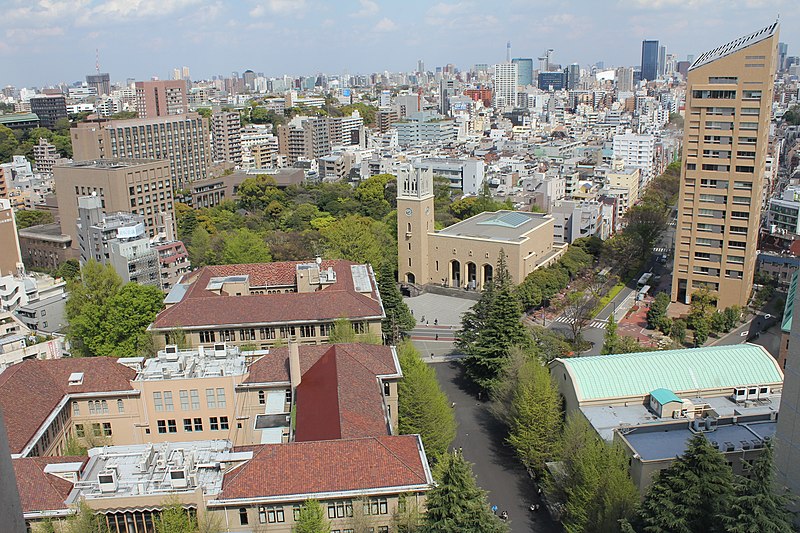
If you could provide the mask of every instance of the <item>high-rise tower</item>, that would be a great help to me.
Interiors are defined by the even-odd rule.
[[[659,41],[655,40],[643,40],[642,45],[641,74],[641,79],[650,81],[656,79],[658,74]]]
[[[778,22],[700,55],[689,68],[686,96],[686,114],[672,287],[672,300],[689,303],[693,292],[704,286],[718,294],[718,309],[733,305],[746,306],[751,292],[756,258],[761,209],[763,177],[768,147],[778,39]]]
[[[428,261],[429,250],[428,243],[428,233],[434,231],[434,210],[433,177],[432,169],[415,168],[410,164],[403,164],[397,170],[398,191],[397,195],[398,261],[398,276],[402,282],[426,284],[429,280]]]

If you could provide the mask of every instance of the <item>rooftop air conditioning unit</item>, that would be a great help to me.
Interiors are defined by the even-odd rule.
[[[117,475],[115,471],[111,470],[105,470],[98,475],[98,479],[99,487],[101,493],[112,493],[117,491],[118,485]]]
[[[739,387],[741,388],[735,388],[733,394],[733,400],[737,402],[744,402],[746,399],[747,393],[747,389],[743,387]]]
[[[171,487],[175,489],[186,488],[188,487],[188,481],[186,471],[182,469],[177,470],[169,470],[169,476]]]
[[[166,354],[176,354],[178,353],[178,349],[177,345],[166,345],[164,350]]]

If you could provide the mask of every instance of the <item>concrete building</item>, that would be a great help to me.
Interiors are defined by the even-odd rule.
[[[72,248],[72,236],[61,233],[61,227],[59,223],[50,223],[31,227],[19,230],[18,234],[22,260],[27,268],[56,269],[67,260],[78,257],[77,250]]]
[[[296,116],[287,124],[278,126],[278,139],[279,153],[285,155],[289,164],[293,164],[299,159],[316,159],[331,154],[330,132],[327,120],[323,117],[314,117]]]
[[[644,40],[642,43],[641,66],[641,79],[643,80],[652,81],[657,79],[658,75],[659,40]]]
[[[490,281],[501,250],[505,252],[508,269],[514,283],[519,283],[531,272],[556,260],[566,248],[553,244],[553,230],[554,220],[551,216],[537,213],[503,211],[482,213],[437,232],[434,227],[433,172],[406,165],[397,167],[398,185],[397,207],[398,227],[398,263],[401,282],[424,285],[430,283],[479,291]]]
[[[140,119],[150,119],[160,117],[187,114],[187,83],[182,80],[171,80],[169,81],[139,81],[135,82],[136,100],[136,110]]]
[[[485,164],[483,160],[474,158],[438,158],[431,158],[415,159],[412,164],[416,168],[432,171],[433,175],[447,178],[450,182],[450,187],[467,195],[476,195],[481,192],[486,179],[485,174]]]
[[[75,222],[79,218],[78,207],[80,197],[96,194],[100,201],[101,208],[107,213],[126,212],[144,216],[145,228],[151,237],[156,236],[158,212],[173,214],[173,189],[170,177],[170,164],[166,161],[158,161],[143,159],[101,159],[92,161],[79,161],[57,166],[53,169],[60,217],[61,232],[72,237],[72,248],[79,249],[79,243]]]
[[[718,294],[717,307],[723,308],[733,305],[746,306],[750,297],[757,253],[764,169],[768,153],[773,87],[777,49],[778,22],[754,33],[703,54],[696,59],[689,71],[686,104],[687,127],[684,131],[684,153],[678,207],[675,260],[673,269],[672,300],[689,303],[695,290],[705,286]]]
[[[315,262],[282,262],[258,264],[207,266],[193,272],[174,287],[165,300],[166,309],[160,313],[149,328],[160,345],[168,344],[168,336],[178,328],[184,332],[186,345],[191,346],[220,342],[244,346],[255,345],[265,349],[293,338],[304,344],[325,344],[335,320],[343,317],[349,319],[357,333],[381,336],[381,321],[385,315],[371,267],[340,260]]]
[[[767,223],[771,234],[792,235],[796,235],[800,234],[800,185],[790,185],[776,198],[770,198],[767,216]]]
[[[647,185],[655,176],[655,137],[651,134],[636,134],[629,130],[625,132],[626,133],[614,135],[613,142],[613,158],[624,161],[626,166],[634,167],[640,169],[640,176],[639,189],[643,190]]]
[[[223,111],[212,114],[211,118],[212,152],[212,158],[214,162],[228,162],[238,165],[242,163],[242,156],[241,135],[242,129],[240,116],[238,112],[232,112]]]
[[[494,96],[493,106],[498,109],[509,107],[515,107],[517,104],[517,87],[519,75],[518,64],[510,62],[508,63],[502,63],[495,65],[494,91],[493,98]]]
[[[33,146],[33,155],[35,163],[35,171],[41,173],[51,175],[53,167],[60,157],[58,152],[56,146],[50,143],[45,138],[40,138],[37,144]]]
[[[110,75],[107,73],[99,73],[95,74],[86,75],[86,82],[89,88],[95,88],[95,94],[99,96],[107,95],[111,95],[111,90]]]
[[[517,65],[518,76],[517,81],[518,86],[533,86],[533,58],[513,58],[512,63]]]
[[[775,438],[775,460],[776,484],[781,487],[785,487],[795,496],[800,495],[800,478],[798,474],[798,461],[800,461],[800,427],[797,422],[800,418],[800,320],[793,320],[794,311],[800,309],[800,293],[797,289],[799,275],[795,273],[787,296],[782,324],[782,335],[780,349],[780,359],[785,372],[783,390],[780,407],[781,415],[778,422]]]
[[[329,139],[332,147],[358,146],[363,148],[366,144],[364,125],[363,119],[356,109],[351,116],[343,117],[328,117]]]
[[[0,312],[0,373],[12,365],[30,359],[51,359],[63,357],[63,337],[54,338],[50,337],[37,338],[36,332],[29,328],[9,311]]]
[[[167,116],[149,119],[112,120],[80,123],[70,130],[75,161],[82,161],[105,159],[153,159],[169,161],[169,174],[172,178],[172,188],[187,187],[191,181],[206,178],[211,161],[211,154],[207,121],[199,115],[192,113],[178,116]]]
[[[435,144],[441,144],[455,140],[456,136],[455,122],[450,119],[446,119],[432,112],[422,112],[410,115],[403,121],[395,124],[398,136],[398,143],[400,147],[406,147],[417,145],[430,143]]]
[[[24,270],[21,250],[18,238],[17,229],[14,212],[10,200],[0,198],[0,251],[0,276],[12,275]]]
[[[170,242],[160,243],[151,245],[157,254],[159,267],[159,285],[163,291],[168,292],[179,282],[184,275],[188,274],[191,269],[191,265],[186,247],[182,241],[178,240],[174,240]]]
[[[608,225],[603,216],[602,203],[594,201],[561,200],[554,203],[551,208],[550,213],[554,220],[554,242],[562,244],[570,244],[579,238],[595,236],[602,238],[601,236],[610,233],[609,229],[603,227]]]
[[[41,127],[53,130],[58,120],[67,118],[66,99],[63,95],[40,95],[30,99],[31,113],[35,114],[39,119]]]

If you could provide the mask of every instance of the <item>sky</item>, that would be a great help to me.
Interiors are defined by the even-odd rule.
[[[548,48],[554,49],[552,62],[635,66],[640,63],[642,39],[657,39],[682,60],[768,25],[781,15],[781,41],[789,43],[789,55],[800,55],[800,13],[794,0],[472,0],[439,2],[415,0],[0,0],[2,23],[0,43],[0,86],[41,86],[84,80],[86,74],[94,73],[97,49],[102,72],[109,72],[112,80],[168,78],[175,67],[189,66],[193,80],[250,69],[268,76],[414,71],[420,58],[428,71],[451,62],[464,71],[476,63],[496,63],[505,59],[507,40],[512,42],[512,57],[538,57]]]

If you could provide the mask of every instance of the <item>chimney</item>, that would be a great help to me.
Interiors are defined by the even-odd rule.
[[[294,392],[301,382],[301,373],[299,353],[299,346],[295,339],[294,340],[289,341],[289,367],[290,381],[293,395],[294,397]]]

